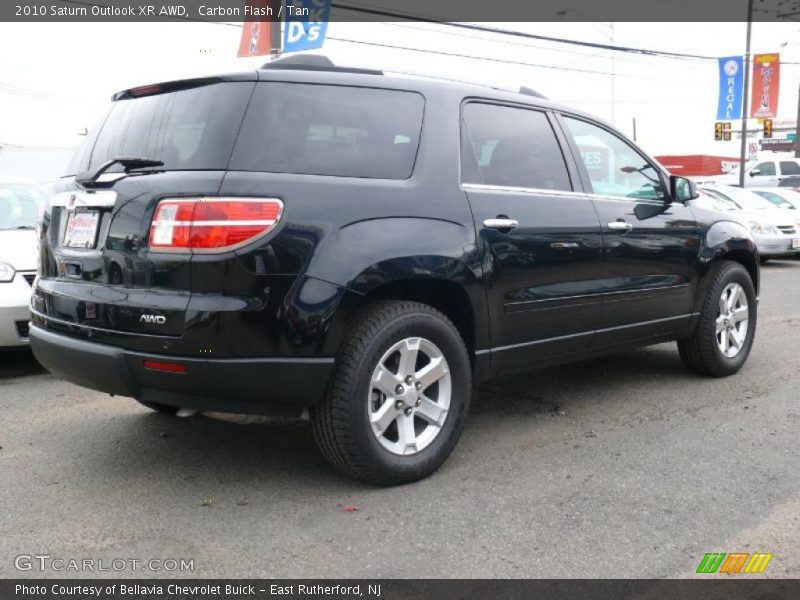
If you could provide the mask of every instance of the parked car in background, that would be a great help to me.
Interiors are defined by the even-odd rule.
[[[747,223],[757,244],[759,255],[762,260],[780,257],[789,257],[800,253],[800,220],[795,213],[777,206],[767,199],[749,190],[726,186],[701,186],[700,191],[714,197],[721,201],[730,203],[734,206],[739,220]]]
[[[782,181],[790,179],[795,182],[800,176],[800,158],[791,158],[790,157],[751,161],[745,164],[745,170],[744,187],[748,188],[753,187],[778,187]],[[699,184],[705,184],[735,186],[739,186],[738,164],[736,169],[725,175],[703,178],[695,178]]]
[[[37,256],[37,240],[36,229],[38,217],[47,197],[47,191],[36,183],[20,180],[0,179],[0,348],[16,347],[28,344],[29,308],[32,285],[36,274]]]
[[[779,208],[794,210],[800,209],[800,193],[790,188],[778,187],[776,188],[753,188],[750,190],[766,199]]]

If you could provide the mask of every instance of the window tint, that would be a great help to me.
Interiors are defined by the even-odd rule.
[[[554,190],[572,190],[570,180],[562,153],[552,128],[544,112],[533,110],[477,103],[471,103],[464,106],[462,130],[462,181],[467,183]]]
[[[640,154],[622,139],[602,128],[580,120],[567,117],[565,119],[569,131],[573,137],[589,176],[595,194],[636,199],[664,199],[666,195],[658,171]]]
[[[785,199],[778,195],[773,193],[759,190],[753,192],[766,199],[776,206],[785,206],[789,204]]]
[[[164,170],[217,170],[226,168],[247,101],[254,84],[243,82],[229,82],[209,85],[115,102],[99,134],[91,156],[90,169],[95,169],[112,158],[133,156],[158,159],[164,162]]]
[[[772,176],[776,175],[776,170],[774,162],[764,162],[757,165],[754,169],[759,170],[759,173],[753,176]]]
[[[238,170],[371,178],[404,179],[411,176],[419,143],[424,105],[423,96],[413,92],[353,87],[269,82],[257,84],[231,163],[231,169]]]
[[[780,164],[781,173],[784,175],[800,175],[800,166],[797,162],[789,161],[781,161]]]

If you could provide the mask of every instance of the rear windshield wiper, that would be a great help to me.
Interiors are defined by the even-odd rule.
[[[86,186],[95,185],[99,177],[111,167],[117,164],[123,165],[126,174],[133,169],[138,169],[148,167],[156,167],[164,165],[163,161],[156,159],[141,157],[118,157],[110,160],[103,164],[95,171],[82,174],[76,177],[76,181],[80,184]]]

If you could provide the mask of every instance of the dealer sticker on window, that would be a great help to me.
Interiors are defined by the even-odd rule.
[[[82,211],[71,213],[68,219],[64,241],[64,246],[70,248],[77,248],[90,249],[95,247],[99,217],[99,211]]]

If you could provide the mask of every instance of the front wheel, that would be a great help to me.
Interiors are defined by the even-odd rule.
[[[710,274],[711,280],[695,331],[689,338],[678,342],[680,355],[685,365],[698,374],[720,377],[736,373],[744,364],[751,350],[756,328],[757,313],[755,288],[748,272],[740,263],[725,261],[718,264]]]
[[[339,352],[336,369],[326,397],[310,414],[315,438],[324,456],[335,466],[352,476],[377,485],[396,485],[419,480],[436,470],[447,458],[457,443],[467,415],[471,396],[471,377],[469,357],[463,341],[456,328],[444,314],[426,305],[404,301],[381,301],[367,308],[356,318]]]

